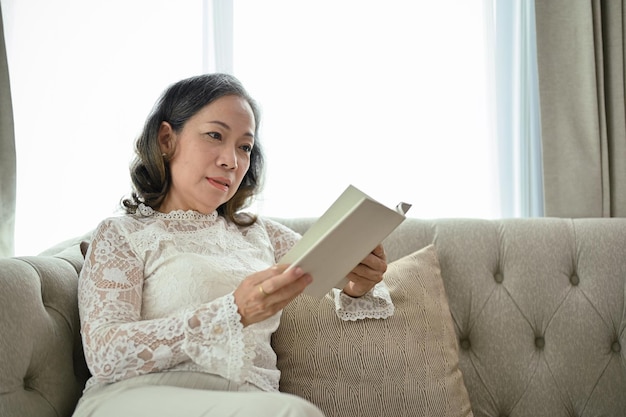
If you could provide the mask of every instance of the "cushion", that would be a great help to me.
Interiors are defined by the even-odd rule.
[[[280,326],[273,336],[272,342],[278,357],[278,367],[281,371],[280,389],[307,399],[320,407],[327,417],[348,416],[411,416],[472,416],[468,395],[458,363],[458,344],[434,245],[430,245],[414,253],[389,264],[385,277],[396,309],[393,316],[383,320],[370,319],[355,321],[342,321],[336,315],[330,295],[320,300],[302,294],[284,309]]]

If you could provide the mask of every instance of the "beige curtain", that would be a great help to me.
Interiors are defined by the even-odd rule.
[[[12,256],[14,252],[15,199],[16,195],[16,160],[13,117],[6,50],[1,6],[0,7],[0,257]]]
[[[545,215],[563,217],[626,217],[626,124],[624,96],[625,66],[625,12],[623,0],[535,0],[543,156]]]

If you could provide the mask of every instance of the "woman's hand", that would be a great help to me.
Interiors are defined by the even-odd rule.
[[[353,269],[347,277],[349,281],[342,291],[352,297],[360,297],[368,292],[378,283],[382,281],[383,275],[387,268],[386,256],[382,244],[379,244],[371,253],[367,255],[363,261]]]
[[[288,265],[277,265],[251,275],[244,280],[234,292],[235,303],[237,304],[242,324],[245,326],[262,321],[272,316],[282,309],[305,289],[312,281],[312,277],[304,272],[298,267],[286,272]]]

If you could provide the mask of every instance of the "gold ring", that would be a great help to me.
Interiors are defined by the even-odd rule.
[[[260,286],[258,287],[260,292],[263,296],[268,296],[269,294],[264,291],[262,285],[258,285]]]

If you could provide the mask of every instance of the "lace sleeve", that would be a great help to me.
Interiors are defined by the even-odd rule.
[[[127,241],[126,234],[115,220],[107,220],[98,227],[88,251],[79,281],[79,305],[82,338],[86,361],[93,376],[98,382],[111,382],[139,375],[168,369],[182,362],[191,360],[213,372],[235,380],[242,380],[245,368],[251,367],[253,347],[243,345],[250,344],[250,338],[245,336],[232,294],[217,299],[194,310],[185,311],[169,317],[147,320],[141,320],[143,276],[143,263],[135,255]]]
[[[335,302],[337,316],[344,321],[354,321],[367,318],[382,319],[392,316],[395,310],[389,291],[384,282],[380,282],[375,287],[362,297],[354,298],[347,295],[338,289],[332,289]]]
[[[301,235],[284,225],[272,220],[267,219],[263,219],[263,224],[268,234],[271,243],[274,249],[275,257],[275,261],[277,261],[290,250],[301,237]]]
[[[234,295],[231,293],[208,304],[194,312],[189,312],[184,323],[192,323],[197,320],[197,325],[191,325],[183,344],[183,349],[195,363],[212,372],[238,383],[242,383],[252,366],[255,355],[254,350],[254,334],[243,327],[234,299]]]

